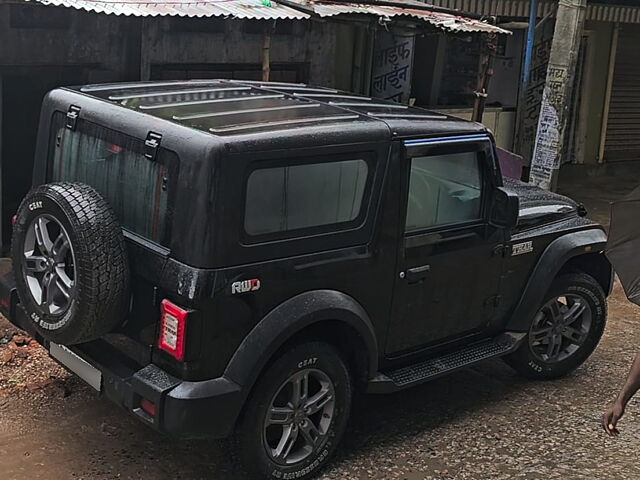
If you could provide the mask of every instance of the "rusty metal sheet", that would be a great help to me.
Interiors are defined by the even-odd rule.
[[[511,17],[528,17],[531,3],[527,0],[424,0],[429,4],[461,11],[484,15]],[[640,24],[640,6],[614,5],[595,2],[587,4],[586,20]],[[541,18],[549,14],[555,16],[558,0],[541,0],[538,5],[538,17]]]
[[[104,1],[96,0],[33,0],[41,4],[68,7],[97,13],[141,17],[171,16],[188,17],[220,17],[247,19],[309,19],[310,15],[296,9],[272,1],[265,4],[260,0],[108,0]]]
[[[420,8],[413,8],[412,2],[398,0],[397,4],[406,3],[406,6],[399,6],[379,5],[344,2],[304,0],[287,0],[288,5],[298,5],[307,11],[311,11],[319,17],[329,17],[344,14],[359,14],[374,15],[382,18],[407,17],[421,20],[439,29],[450,32],[460,32],[464,33],[471,32],[510,34],[511,32],[477,19],[470,18],[455,12],[447,13],[436,11],[428,10],[428,5],[424,5]]]

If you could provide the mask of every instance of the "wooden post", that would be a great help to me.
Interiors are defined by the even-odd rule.
[[[272,22],[268,22],[265,28],[263,36],[262,57],[262,81],[267,82],[270,78],[270,55],[271,39],[272,33],[275,29],[275,20]]]
[[[606,136],[608,127],[611,99],[617,54],[617,50],[619,38],[620,24],[616,23],[613,33],[609,59],[609,63],[607,81],[605,93],[605,102],[603,110],[602,120],[600,141],[598,159],[598,163],[604,163],[604,158],[606,143]]]
[[[150,80],[151,74],[151,65],[149,60],[150,56],[151,34],[150,19],[142,17],[140,27],[140,33],[141,37],[140,46],[140,81],[146,81]]]
[[[155,23],[152,25],[155,19],[143,17],[140,22],[140,79],[144,82],[151,80],[151,46],[153,42],[151,37],[155,32]]]
[[[482,122],[490,81],[493,74],[493,67],[495,55],[497,48],[497,34],[486,34],[482,40],[480,63],[477,86],[475,93],[476,96],[473,109],[472,120],[478,122]]]

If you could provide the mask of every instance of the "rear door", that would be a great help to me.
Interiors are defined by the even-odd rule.
[[[107,201],[113,209],[122,227],[129,251],[132,299],[129,313],[125,322],[116,334],[110,334],[104,337],[142,365],[151,361],[151,350],[156,338],[159,308],[155,286],[159,284],[163,266],[169,255],[169,245],[174,187],[177,179],[178,159],[174,152],[160,148],[154,161],[146,157],[143,141],[82,119],[78,120],[75,129],[66,128],[66,115],[59,112],[53,117],[51,135],[48,180],[52,182],[64,181],[85,183],[96,189]]]
[[[404,230],[401,240],[393,302],[393,313],[387,341],[387,353],[391,354],[418,349],[482,331],[492,319],[499,301],[499,283],[502,266],[501,248],[505,232],[488,224],[488,204],[498,181],[492,144],[489,137],[476,135],[462,138],[405,142],[406,155],[401,187],[404,204],[401,214]]]

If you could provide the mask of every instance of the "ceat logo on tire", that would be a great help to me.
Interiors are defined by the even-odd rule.
[[[260,289],[261,284],[259,279],[255,278],[256,279],[250,279],[241,281],[233,282],[231,285],[231,294],[236,294],[245,293],[253,291],[256,291]]]

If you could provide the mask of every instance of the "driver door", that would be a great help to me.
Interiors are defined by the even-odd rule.
[[[387,353],[392,354],[419,349],[480,332],[485,328],[498,310],[500,278],[503,260],[500,248],[504,239],[504,231],[488,224],[488,206],[497,185],[497,171],[492,144],[488,136],[476,136],[454,140],[407,141],[402,190],[405,203],[401,215],[404,225],[404,230],[399,248],[398,269],[393,301],[393,315],[387,341]]]

